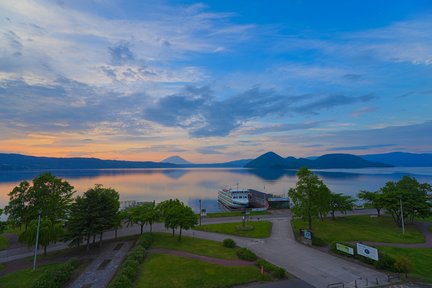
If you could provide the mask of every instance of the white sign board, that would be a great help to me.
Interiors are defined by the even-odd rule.
[[[346,245],[340,244],[341,243],[336,243],[336,249],[345,253],[352,255],[354,255],[354,249]]]
[[[378,256],[378,251],[376,248],[372,247],[359,243],[358,242],[356,247],[357,249],[357,254],[374,260],[377,261],[378,261],[379,257]]]

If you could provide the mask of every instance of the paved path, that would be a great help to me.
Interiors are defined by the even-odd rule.
[[[271,237],[266,239],[257,239],[234,237],[221,234],[211,233],[199,231],[187,231],[185,235],[213,240],[220,241],[228,237],[233,238],[239,246],[247,247],[253,251],[259,256],[279,266],[284,268],[290,273],[315,287],[327,287],[328,284],[337,283],[344,283],[346,287],[354,287],[357,280],[357,287],[367,287],[366,282],[371,286],[378,278],[379,284],[388,284],[386,275],[382,273],[366,267],[303,245],[297,242],[294,237],[289,219],[285,218],[272,219],[273,227]]]
[[[67,287],[72,288],[80,288],[84,287],[89,288],[104,288],[108,286],[108,284],[114,275],[133,244],[133,241],[120,241],[107,244],[105,248],[96,259],[91,262],[86,268],[84,272],[72,283]]]

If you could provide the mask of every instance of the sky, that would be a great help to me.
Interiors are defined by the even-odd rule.
[[[334,153],[368,154],[400,151],[432,154],[432,1],[345,1],[300,1],[169,1],[95,0],[33,1],[0,1],[0,152],[55,157],[94,157],[106,159],[143,160],[159,161],[174,154],[197,163],[219,162],[255,157],[269,150],[284,156],[306,157]]]

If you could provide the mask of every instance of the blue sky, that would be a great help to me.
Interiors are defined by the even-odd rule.
[[[270,150],[285,156],[306,156],[340,152],[358,154],[378,153],[395,151],[432,152],[432,10],[432,2],[428,1],[156,1],[95,1],[3,1],[0,8],[0,151],[45,156],[77,156],[137,160],[158,160],[176,154],[197,162],[211,162],[253,157]]]

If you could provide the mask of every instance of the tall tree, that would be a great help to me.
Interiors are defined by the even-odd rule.
[[[51,221],[47,216],[41,219],[39,231],[39,244],[43,247],[45,256],[47,253],[47,248],[50,243],[54,243],[58,241],[63,234],[64,231],[61,224]],[[37,225],[37,220],[32,220],[29,225],[27,230],[20,234],[19,239],[21,242],[25,242],[28,246],[32,246],[36,243]]]
[[[40,175],[32,180],[32,185],[26,181],[22,182],[9,193],[10,200],[9,204],[5,207],[5,211],[13,222],[18,225],[25,224],[27,226],[31,221],[37,217],[40,208],[42,212],[42,217],[45,217],[55,223],[65,221],[67,216],[74,192],[74,187],[70,185],[67,181],[54,176],[50,173],[45,173]]]
[[[342,213],[346,213],[346,211],[351,211],[353,208],[355,200],[350,196],[341,194],[342,193],[331,193],[330,200],[330,212],[334,221],[335,217],[335,213],[336,211],[340,211]]]
[[[181,201],[177,199],[170,199],[160,202],[157,206],[157,208],[160,212],[161,218],[162,218],[164,222],[165,228],[170,229],[172,229],[172,234],[174,238],[175,235],[175,230],[178,226],[178,224],[176,220],[175,212],[174,211],[179,209],[182,205]]]
[[[130,208],[130,212],[132,216],[133,222],[139,224],[141,229],[141,234],[143,233],[143,229],[144,225],[149,224],[150,228],[150,232],[152,232],[152,224],[160,219],[160,212],[157,208],[154,202],[152,202],[154,203],[141,205]]]
[[[416,217],[421,218],[426,218],[432,214],[431,209],[432,206],[428,200],[427,193],[432,191],[432,186],[427,183],[420,183],[414,178],[405,175],[400,181],[396,182],[389,181],[380,190],[383,196],[383,208],[391,214],[396,224],[400,226],[402,225],[402,216],[405,222],[413,222]],[[401,202],[403,209],[403,213],[401,213]]]
[[[180,242],[182,234],[182,230],[188,230],[196,225],[197,225],[198,217],[197,216],[190,207],[185,205],[182,202],[182,206],[178,207],[175,208],[172,214],[174,218],[177,223],[177,227],[179,228],[179,235],[178,239]]]
[[[320,215],[320,213],[328,213],[329,206],[327,200],[321,200],[324,199],[329,199],[330,190],[327,187],[321,180],[308,169],[303,167],[297,173],[298,180],[295,188],[289,189],[288,193],[293,203],[293,207],[292,210],[294,214],[301,217],[307,221],[309,229],[312,229],[312,220]]]
[[[89,250],[91,236],[93,240],[98,233],[100,236],[100,241],[102,241],[102,234],[104,231],[112,228],[116,222],[116,218],[119,207],[119,195],[113,188],[105,188],[101,185],[97,184],[95,187],[88,190],[82,196],[78,196],[72,206],[69,220],[67,224],[67,238],[72,240],[72,244],[80,245],[83,239],[86,239],[87,250]]]
[[[363,190],[358,194],[358,198],[361,199],[372,206],[377,212],[378,217],[382,216],[381,215],[381,211],[383,207],[384,204],[382,192],[381,194],[380,191],[376,192],[366,191],[367,190]]]

